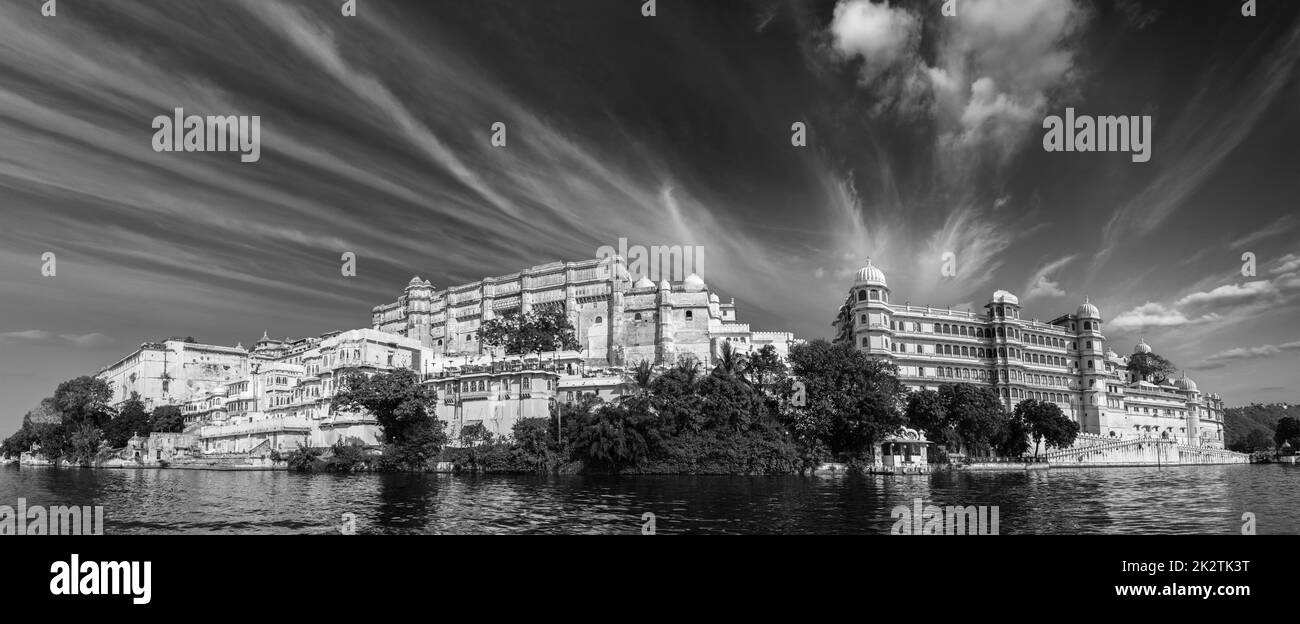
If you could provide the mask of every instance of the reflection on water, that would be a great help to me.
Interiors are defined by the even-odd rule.
[[[1255,513],[1258,533],[1300,534],[1300,468],[1274,465],[1239,465],[1148,468],[1061,469],[1033,472],[850,477],[584,476],[467,476],[408,474],[345,475],[148,469],[110,470],[0,466],[0,505],[15,505],[21,496],[33,505],[105,505],[106,533],[335,533],[345,512],[355,514],[358,533],[640,533],[643,512],[655,513],[657,533],[888,533],[894,522],[889,511],[918,497],[925,505],[998,505],[1001,534],[1084,533],[1143,534],[1167,533],[1239,534],[1243,512]]]

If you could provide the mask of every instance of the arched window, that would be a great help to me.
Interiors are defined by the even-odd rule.
[[[873,288],[870,292],[870,300],[875,301],[880,300],[880,292]]]
[[[996,331],[997,331],[997,336],[1001,338],[1005,338],[1005,329],[1001,327],[998,327]]]
[[[685,320],[690,321],[694,320],[693,319],[693,311],[689,310],[688,309],[685,313]]]
[[[1004,347],[999,347],[998,349],[998,353],[999,357],[1006,357],[1006,348]],[[1005,370],[1004,373],[1005,375]]]
[[[969,356],[968,347],[962,345],[961,350],[961,355],[964,356]]]
[[[941,324],[937,323],[935,323],[933,328],[935,333],[942,333],[942,328]]]
[[[642,316],[639,312],[634,314],[634,320],[638,321],[642,320]]]
[[[857,300],[860,301],[865,301],[866,299],[866,291],[864,290],[859,290],[857,294]]]
[[[861,344],[862,347],[869,347],[869,338],[864,336],[862,339]]]
[[[603,321],[603,317],[599,316],[597,316],[595,320],[595,324],[601,324]]]

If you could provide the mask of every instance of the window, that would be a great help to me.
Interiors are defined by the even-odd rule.
[[[690,321],[694,320],[693,319],[693,311],[689,310],[688,309],[685,313],[685,320]]]
[[[860,318],[861,324],[865,325],[868,324],[868,318],[866,314],[862,314],[864,315],[860,315]]]
[[[868,337],[863,337],[861,341],[861,346],[864,347],[869,347],[869,341]]]
[[[603,321],[603,317],[599,316],[597,316],[595,320],[595,324],[601,324]]]
[[[857,300],[860,301],[865,301],[866,299],[866,292],[862,290],[860,290],[857,294]]]
[[[634,314],[634,320],[637,321],[642,321],[642,316],[640,312]]]
[[[875,301],[880,301],[880,291],[875,289],[871,289],[870,292],[870,300]]]

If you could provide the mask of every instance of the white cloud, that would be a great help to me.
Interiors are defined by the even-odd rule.
[[[902,8],[891,7],[888,2],[879,4],[866,0],[845,0],[836,5],[830,28],[833,47],[844,57],[849,59],[858,58],[862,60],[861,77],[862,83],[871,83],[885,73],[901,65],[911,65],[917,52],[920,32],[920,20]]]
[[[1277,289],[1272,283],[1266,280],[1259,280],[1239,285],[1231,284],[1218,287],[1206,292],[1197,292],[1183,297],[1176,302],[1177,306],[1197,305],[1202,306],[1238,305],[1254,303],[1272,298],[1277,295]]]
[[[839,0],[829,30],[835,52],[843,59],[862,59],[861,81],[877,99],[872,113],[927,114],[936,121],[938,132],[936,144],[950,166],[962,171],[988,157],[995,163],[1002,163],[1025,144],[1026,135],[1037,126],[1048,104],[1047,94],[1070,83],[1075,65],[1077,35],[1087,23],[1091,15],[1073,0],[962,0],[959,19],[939,19],[936,52],[932,63],[922,57],[919,44],[920,20],[905,10],[864,0]]]
[[[1217,317],[1209,315],[1193,319],[1188,317],[1182,312],[1155,302],[1147,302],[1131,310],[1121,313],[1109,322],[1110,327],[1122,330],[1140,329],[1146,327],[1179,327],[1207,321],[1217,320]]]
[[[87,348],[95,348],[108,345],[114,342],[112,338],[100,333],[74,334],[57,334],[44,330],[25,330],[19,331],[0,333],[0,344],[16,344],[21,343],[39,345],[64,345]]]
[[[1074,259],[1076,255],[1071,255],[1056,260],[1044,266],[1031,277],[1024,290],[1026,299],[1044,296],[1054,296],[1059,297],[1067,294],[1058,281],[1051,280],[1050,275],[1058,271]]]
[[[1202,364],[1194,367],[1202,370],[1224,367],[1228,362],[1256,359],[1272,358],[1286,351],[1293,351],[1300,350],[1300,341],[1295,341],[1278,345],[1266,345],[1255,347],[1245,347],[1230,349],[1207,357]]]

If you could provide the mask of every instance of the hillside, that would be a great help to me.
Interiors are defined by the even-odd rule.
[[[1284,416],[1300,417],[1300,407],[1288,403],[1262,404],[1255,403],[1247,406],[1226,409],[1224,418],[1225,434],[1225,445],[1230,449],[1246,452],[1273,448],[1273,437],[1277,421]]]

